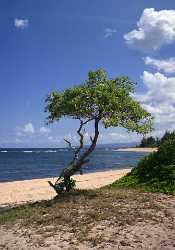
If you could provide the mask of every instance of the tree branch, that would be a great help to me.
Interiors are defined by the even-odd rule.
[[[64,138],[64,141],[68,144],[69,148],[73,149],[71,142]]]
[[[79,141],[79,146],[75,152],[74,155],[73,161],[74,163],[77,159],[78,161],[79,155],[79,154],[84,145],[84,136],[81,132],[81,130],[84,125],[83,121],[81,119],[80,121],[80,126],[78,130],[77,129],[77,134],[78,134],[80,138]]]
[[[92,118],[89,119],[83,122],[83,120],[79,119],[80,121],[80,125],[78,131],[77,129],[77,134],[78,134],[80,138],[79,141],[79,146],[76,151],[75,150],[73,161],[71,162],[74,162],[79,159],[79,156],[80,152],[84,145],[84,136],[82,132],[81,134],[81,131],[84,125],[86,124],[92,120],[94,119]]]
[[[84,140],[84,136],[81,132],[82,129],[84,125],[88,123],[90,121],[94,120],[94,118],[90,118],[92,119],[89,119],[84,122],[82,122],[84,121],[79,119],[80,121],[80,125],[78,130],[77,131],[77,132],[80,137],[80,141],[79,139],[80,145],[75,152],[73,160],[69,163],[69,166],[60,173],[59,177],[56,181],[55,184],[59,183],[59,181],[62,177],[63,178],[69,177],[75,173],[75,172],[80,171],[82,165],[90,161],[87,159],[85,159],[94,149],[95,148],[98,137],[99,132],[98,129],[98,124],[100,120],[101,119],[97,118],[95,120],[95,134],[93,140],[92,138],[92,143],[88,150],[81,156],[80,157],[80,152],[84,145],[83,140]],[[64,139],[71,147],[72,149],[72,146],[70,142],[68,140]]]
[[[98,126],[99,124],[100,118],[95,118],[95,123],[94,125],[95,129],[95,133],[93,139],[91,136],[91,142],[92,142],[90,146],[79,159],[78,163],[76,164],[81,164],[79,165],[83,164],[84,161],[87,156],[95,149],[99,134]]]

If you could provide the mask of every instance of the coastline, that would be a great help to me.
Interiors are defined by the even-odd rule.
[[[159,149],[155,147],[156,148],[146,148],[136,147],[138,148],[134,147],[136,148],[120,148],[113,151],[127,152],[151,152],[149,153],[154,152],[155,152]]]
[[[45,178],[43,179],[36,179],[19,181],[5,182],[0,183],[0,206],[1,208],[9,206],[12,206],[28,202],[32,202],[50,199],[54,198],[56,194],[52,189],[47,182],[50,180],[54,182],[57,178]],[[96,172],[72,176],[76,181],[76,189],[93,189],[101,187],[109,184],[120,178],[132,170],[130,169],[121,169],[119,170],[112,170],[101,172]]]

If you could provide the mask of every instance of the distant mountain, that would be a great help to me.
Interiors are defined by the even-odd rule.
[[[98,143],[97,148],[107,148],[105,147],[112,148],[120,148],[135,147],[137,144],[137,142],[132,142],[130,143],[113,143],[103,144],[99,144]]]

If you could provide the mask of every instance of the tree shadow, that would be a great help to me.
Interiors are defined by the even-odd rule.
[[[35,207],[37,206],[42,207],[47,207],[52,206],[58,203],[60,203],[60,204],[64,202],[70,202],[74,201],[78,199],[83,199],[87,200],[94,199],[98,196],[98,194],[97,190],[83,190],[75,189],[77,190],[72,190],[69,192],[64,192],[58,195],[57,195],[52,199],[48,200],[44,200],[35,202],[28,204],[28,206]]]

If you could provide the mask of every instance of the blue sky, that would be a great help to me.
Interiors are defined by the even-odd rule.
[[[68,120],[64,120],[47,128],[45,124],[44,101],[47,94],[52,91],[61,90],[83,82],[86,78],[88,71],[100,68],[105,69],[109,76],[127,75],[137,83],[135,98],[155,116],[155,135],[161,136],[165,129],[174,129],[175,109],[175,56],[173,52],[175,48],[175,2],[171,0],[162,1],[136,0],[129,1],[123,0],[95,0],[91,1],[85,0],[12,0],[0,0],[0,7],[0,90],[1,112],[0,135],[0,147],[37,147],[64,146],[62,137],[71,138],[76,145],[75,129],[78,123]],[[123,130],[118,128],[106,130],[101,127],[101,134],[100,143],[136,141],[140,139],[134,134],[129,135]],[[87,139],[92,132],[91,125],[87,134]]]

